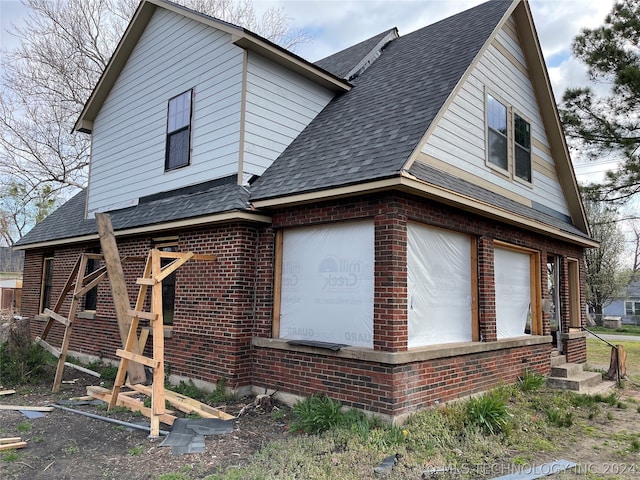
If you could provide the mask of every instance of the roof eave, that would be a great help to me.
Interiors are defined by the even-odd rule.
[[[181,228],[239,221],[246,221],[267,224],[271,224],[271,217],[262,213],[243,210],[234,210],[225,212],[155,224],[119,229],[114,231],[115,237],[122,237],[167,231]],[[12,247],[16,250],[27,250],[41,248],[46,248],[87,242],[100,239],[98,233],[93,233],[76,237],[71,237],[16,246]]]
[[[257,209],[263,209],[267,210],[302,205],[316,202],[393,190],[397,190],[435,200],[441,203],[492,219],[575,244],[585,248],[594,248],[599,246],[598,242],[551,226],[544,223],[515,213],[496,206],[442,187],[421,180],[403,171],[400,175],[389,178],[375,180],[351,185],[270,198],[255,200],[250,203]]]

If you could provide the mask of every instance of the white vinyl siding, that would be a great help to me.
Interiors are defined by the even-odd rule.
[[[531,79],[521,70],[527,66],[520,45],[504,31],[500,31],[495,41],[512,55],[520,64],[520,69],[494,45],[490,45],[468,77],[422,148],[422,152],[431,157],[441,160],[501,189],[507,189],[524,198],[534,201],[568,216],[569,210],[551,156],[535,146],[537,142],[550,149]],[[532,183],[519,182],[505,175],[498,175],[487,166],[485,149],[486,141],[485,110],[487,92],[498,95],[499,99],[513,107],[513,111],[531,123]],[[509,168],[513,169],[513,158]]]
[[[266,169],[331,100],[333,93],[290,71],[256,54],[249,53],[248,61],[245,124],[243,170],[245,174],[262,174]]]
[[[230,35],[159,7],[154,14],[125,65],[94,122],[88,205],[89,212],[108,209],[110,205],[119,204],[144,196],[238,173],[242,85],[243,50],[231,43]],[[193,89],[191,162],[188,167],[168,172],[164,172],[167,119],[167,103],[169,99],[189,89]]]

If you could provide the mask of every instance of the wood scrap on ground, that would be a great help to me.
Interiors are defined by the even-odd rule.
[[[27,446],[27,442],[22,440],[21,437],[10,437],[8,438],[0,438],[0,451],[7,450],[23,448]]]
[[[0,392],[0,396],[14,394],[16,391],[12,389],[7,389],[9,390],[1,390]]]
[[[24,406],[20,405],[0,405],[0,410],[32,411],[43,412],[49,412],[53,411],[53,407]]]

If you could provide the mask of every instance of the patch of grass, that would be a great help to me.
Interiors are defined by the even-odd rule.
[[[568,428],[573,425],[574,417],[572,412],[568,412],[557,409],[547,411],[547,418],[550,424],[557,427],[564,428]]]
[[[2,452],[2,461],[5,462],[10,463],[15,462],[19,460],[20,456],[17,452],[13,451]]]
[[[546,378],[538,372],[533,371],[533,372],[528,369],[525,369],[522,376],[518,382],[518,386],[521,391],[526,393],[536,391],[543,387],[546,382]]]
[[[80,450],[78,446],[74,444],[75,445],[70,445],[66,447],[65,447],[61,450],[67,455],[72,455],[78,453]]]
[[[32,437],[31,442],[34,443],[42,443],[45,441],[45,437],[41,435],[37,435],[39,436]]]
[[[287,410],[284,408],[277,408],[273,407],[275,408],[270,412],[270,416],[272,420],[276,421],[281,420],[285,418],[287,414]]]
[[[101,360],[99,361],[91,362],[85,366],[85,367],[98,373],[100,373],[100,378],[104,381],[108,383],[113,383],[117,375],[118,366],[112,365]],[[81,364],[80,361],[76,363]]]
[[[591,366],[598,366],[608,368],[610,363],[611,351],[611,347],[597,338],[587,338],[587,364]],[[631,360],[640,358],[640,342],[634,341],[620,341],[614,343],[622,345],[628,355],[627,366],[627,373],[632,380],[640,375],[640,362]]]
[[[128,455],[131,456],[136,456],[140,455],[143,451],[144,450],[143,446],[139,445],[134,447],[133,447],[128,450]]]
[[[27,421],[19,422],[16,426],[16,430],[21,433],[30,432],[32,428],[32,424]]]
[[[631,442],[630,447],[630,451],[633,452],[640,452],[640,440],[638,439],[633,439]]]
[[[180,473],[169,473],[158,476],[158,480],[188,480],[188,477]]]
[[[468,402],[466,411],[468,424],[474,425],[480,428],[486,434],[494,435],[503,431],[507,426],[510,417],[505,399],[500,395],[494,392],[490,392],[479,397],[471,398]]]
[[[226,378],[222,377],[217,381],[215,389],[204,398],[204,402],[213,405],[223,403],[235,399],[235,396],[228,393],[226,387],[227,382]]]
[[[589,327],[589,330],[598,333],[612,334],[629,335],[640,335],[640,326],[632,325],[624,325],[619,328],[615,329],[608,328],[600,326]]]

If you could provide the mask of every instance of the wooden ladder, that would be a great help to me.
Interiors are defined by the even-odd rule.
[[[38,344],[58,358],[58,362],[52,392],[58,392],[60,387],[65,364],[66,365],[92,374],[96,373],[81,367],[65,362],[71,338],[73,321],[76,315],[80,298],[97,285],[107,276],[106,267],[99,268],[85,276],[88,260],[102,260],[103,256],[100,254],[84,253],[79,256],[53,309],[44,308],[44,313],[49,318],[41,336],[34,338]],[[61,347],[57,348],[48,343],[46,339],[56,321],[65,327]],[[64,317],[59,312],[68,294],[73,289],[73,293],[68,317]]]

